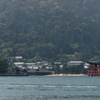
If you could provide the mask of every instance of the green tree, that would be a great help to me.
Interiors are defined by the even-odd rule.
[[[8,68],[8,64],[6,60],[0,59],[0,73],[7,73]]]
[[[55,65],[54,67],[54,71],[56,74],[60,74],[60,66],[59,65]]]
[[[17,74],[18,74],[22,71],[17,67],[14,68],[14,69],[16,73]]]

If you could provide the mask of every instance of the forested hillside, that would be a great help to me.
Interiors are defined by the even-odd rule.
[[[99,45],[100,39],[100,0],[0,0],[0,57],[3,58],[10,58],[16,56],[22,56],[29,61],[35,62],[36,61],[46,60],[51,61],[62,61],[62,62],[70,60],[81,60],[85,61],[90,60],[100,60],[100,43]]]

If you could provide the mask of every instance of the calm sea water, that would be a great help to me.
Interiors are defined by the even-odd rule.
[[[0,77],[0,100],[100,100],[100,77],[96,77],[80,76],[79,77],[75,76],[29,76],[27,77]]]

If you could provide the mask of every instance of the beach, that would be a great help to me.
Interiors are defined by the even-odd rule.
[[[45,75],[48,76],[88,76],[85,74],[51,74],[49,75]]]

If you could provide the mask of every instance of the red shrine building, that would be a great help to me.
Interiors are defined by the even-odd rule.
[[[88,72],[88,76],[100,76],[100,63],[94,62],[88,62],[89,64]]]

